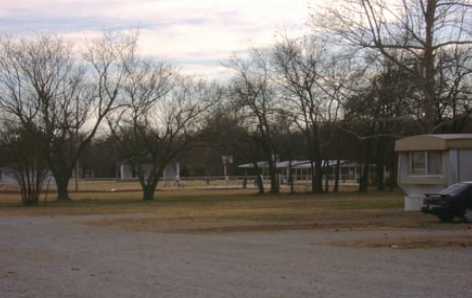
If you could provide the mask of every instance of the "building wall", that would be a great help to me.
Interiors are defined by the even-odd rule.
[[[19,187],[18,183],[14,177],[14,175],[10,169],[6,168],[1,168],[0,171],[0,184],[2,185],[14,187]],[[49,172],[44,179],[43,184],[46,185],[49,181],[49,184],[54,185],[55,185],[55,180],[51,173]]]
[[[458,155],[458,159],[457,161],[459,176],[458,174],[459,180],[458,178],[457,182],[466,181],[472,181],[472,150],[460,150]]]
[[[163,177],[160,178],[167,179],[175,179],[175,177],[180,175],[180,168],[179,163],[169,163],[164,170]],[[137,179],[137,177],[133,171],[132,167],[129,163],[124,163],[120,165],[120,174],[121,180],[128,180]],[[149,163],[149,165],[143,165],[146,175],[147,178],[152,167]]]
[[[410,152],[404,151],[399,153],[398,176],[398,184],[406,194],[405,199],[405,204],[404,209],[407,211],[419,211],[421,208],[423,199],[425,193],[433,193],[438,192],[445,188],[448,184],[449,168],[453,168],[456,166],[450,164],[451,162],[450,156],[448,151],[443,152],[442,156],[443,170],[443,174],[439,176],[411,176],[409,173],[409,156]]]
[[[472,134],[441,134],[437,135],[424,135],[412,136],[395,141],[395,151],[399,153],[398,170],[398,183],[405,193],[405,210],[420,210],[423,198],[425,193],[435,193],[454,183],[463,181],[472,180],[472,167],[469,166],[472,162]],[[409,175],[409,154],[414,151],[442,151],[442,165],[443,169],[442,174],[438,175],[429,174],[421,175]]]
[[[405,193],[405,209],[413,211],[420,210],[425,193],[435,193],[440,191],[452,184],[464,181],[472,181],[472,167],[470,166],[472,162],[472,150],[466,149],[459,150],[454,149],[443,152],[443,176],[410,176],[408,172],[409,162],[409,152],[400,152],[399,157],[399,171],[398,176],[399,185]]]

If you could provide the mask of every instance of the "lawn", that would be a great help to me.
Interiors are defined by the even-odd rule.
[[[54,193],[49,193],[46,206],[43,197],[40,205],[35,207],[19,207],[19,195],[11,191],[0,193],[0,216],[50,216],[100,214],[127,214],[132,216],[111,218],[107,217],[90,219],[83,223],[97,226],[147,232],[170,233],[236,233],[243,232],[259,233],[264,232],[312,230],[333,231],[420,229],[427,230],[469,230],[471,225],[462,224],[458,220],[450,224],[441,223],[436,217],[415,212],[404,212],[403,207],[403,193],[399,190],[378,192],[373,190],[366,193],[359,193],[355,187],[343,187],[340,192],[320,194],[302,193],[290,194],[286,188],[278,195],[267,194],[259,195],[256,189],[242,189],[214,187],[187,187],[183,188],[171,187],[158,189],[154,201],[142,201],[140,191],[136,189],[106,190],[93,191],[91,187],[85,191],[71,192],[71,201],[63,202],[53,201]],[[397,239],[395,243],[401,243],[407,248],[424,247],[442,247],[446,246],[465,247],[472,247],[472,238],[452,237],[439,239],[426,237],[422,239]],[[358,243],[342,243],[349,246],[383,246],[388,244],[379,241],[367,242]]]

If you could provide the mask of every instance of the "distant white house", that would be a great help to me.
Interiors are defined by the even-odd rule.
[[[7,168],[0,168],[0,185],[13,186],[17,186],[18,184],[14,178],[10,175],[8,170],[5,169]]]
[[[289,180],[290,172],[290,168],[292,171],[292,176],[294,181],[301,180],[311,180],[311,162],[308,160],[295,160],[291,161],[285,161],[277,162],[276,166],[279,172],[281,178]],[[339,180],[342,182],[358,183],[363,172],[363,166],[356,162],[341,160],[339,163]],[[328,175],[328,179],[334,180],[335,172],[335,168],[338,164],[338,161],[334,160],[329,160],[327,161],[323,161],[323,165],[329,169],[327,173]],[[262,172],[263,176],[269,175],[268,170],[268,162],[262,161],[257,163]],[[375,165],[371,165],[370,175],[369,179],[372,180],[375,176],[375,172],[376,170]],[[248,163],[237,166],[240,168],[254,168],[254,164]]]
[[[136,158],[131,158],[123,161],[120,165],[120,176],[121,180],[131,180],[138,179],[135,170],[133,166],[136,162],[136,159],[141,164],[145,171],[145,175],[147,178],[152,167],[149,154],[143,154]],[[163,172],[163,177],[160,179],[166,180],[180,178],[180,165],[177,161],[168,163]]]
[[[0,185],[10,187],[19,187],[19,184],[15,178],[15,174],[11,168],[7,167],[4,167],[0,168]],[[53,176],[52,177],[52,173],[48,172],[42,183],[45,185],[48,183],[51,185],[55,184],[55,180]]]
[[[405,210],[410,211],[417,211],[421,209],[422,202],[425,193],[432,193],[437,192],[454,183],[463,181],[472,180],[472,134],[431,134],[407,137],[396,141],[395,146],[395,151],[398,152],[398,175],[397,180],[399,185],[405,193]]]

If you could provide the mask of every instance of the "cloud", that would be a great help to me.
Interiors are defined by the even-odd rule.
[[[117,28],[141,28],[140,44],[144,55],[155,56],[166,60],[175,61],[180,65],[191,62],[190,68],[203,72],[206,65],[209,72],[219,69],[219,61],[227,58],[234,52],[240,52],[252,46],[265,46],[274,42],[274,36],[279,31],[289,31],[293,35],[302,35],[305,29],[303,25],[308,15],[308,7],[307,0],[265,0],[251,1],[243,0],[230,2],[218,0],[137,0],[133,1],[123,0],[44,0],[40,1],[10,0],[3,0],[0,10],[0,33],[24,35],[37,31],[55,32],[69,39],[86,37],[98,30]]]

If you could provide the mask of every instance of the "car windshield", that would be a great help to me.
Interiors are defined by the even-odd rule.
[[[438,193],[440,194],[449,195],[453,195],[462,194],[467,191],[471,192],[470,191],[472,184],[466,183],[458,183],[450,186]]]

